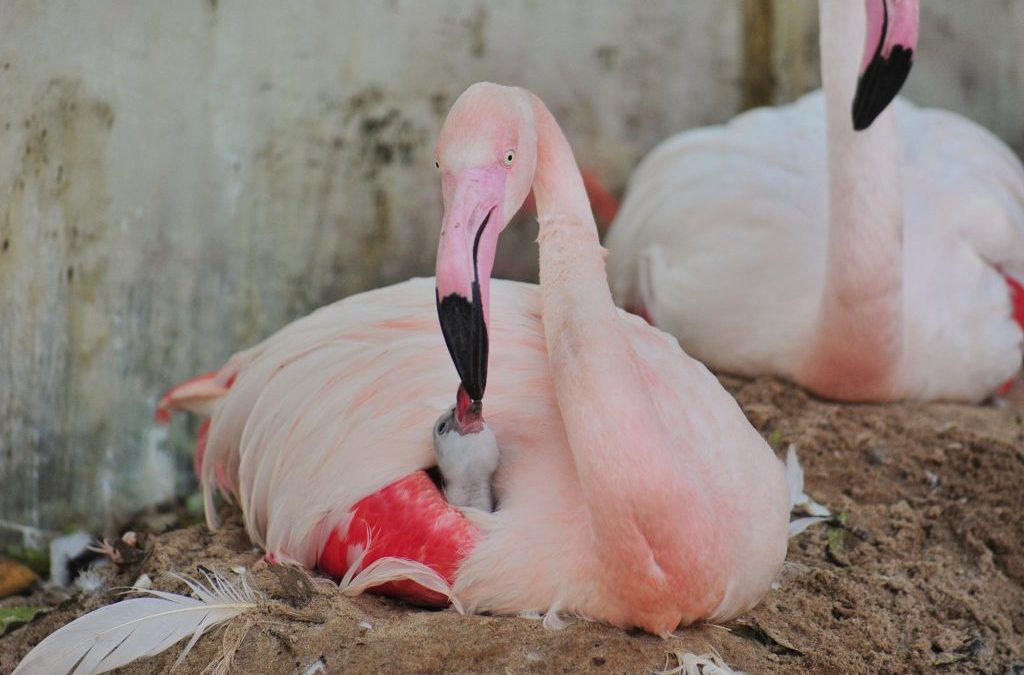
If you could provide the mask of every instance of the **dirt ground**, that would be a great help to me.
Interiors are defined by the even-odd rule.
[[[726,626],[695,626],[668,640],[574,620],[557,632],[529,619],[459,615],[453,611],[426,611],[377,597],[344,598],[326,584],[305,585],[296,574],[256,564],[253,584],[271,597],[298,609],[299,619],[272,610],[203,637],[186,659],[184,672],[200,672],[228,645],[241,640],[231,671],[241,673],[364,672],[553,672],[638,673],[676,666],[673,651],[718,651],[729,666],[755,673],[1024,673],[1024,423],[1019,413],[994,408],[936,404],[867,406],[827,404],[777,381],[724,379],[753,422],[779,451],[795,443],[806,473],[806,492],[841,517],[830,525],[817,525],[794,539],[776,588],[752,611]],[[234,515],[216,534],[199,525],[148,537],[149,556],[122,572],[113,585],[130,585],[142,572],[151,575],[156,588],[182,592],[185,586],[167,575],[170,570],[195,574],[198,564],[232,575],[232,566],[252,566],[260,560]],[[0,672],[8,673],[31,647],[64,622],[119,596],[110,594],[66,601],[42,617],[0,639]],[[125,669],[129,673],[167,672],[180,650],[176,648]],[[4,600],[5,605],[45,601],[43,590],[30,597]]]

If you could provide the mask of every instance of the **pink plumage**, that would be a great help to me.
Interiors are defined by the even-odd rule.
[[[204,387],[222,386],[225,393],[213,404],[182,389],[166,405],[206,409],[212,416],[201,471],[210,525],[217,524],[211,501],[219,471],[227,480],[222,487],[241,507],[249,535],[275,560],[320,567],[360,588],[386,582],[386,591],[429,605],[449,591],[468,611],[568,613],[663,634],[702,618],[723,619],[749,608],[766,592],[786,552],[789,497],[781,464],[711,373],[684,354],[672,337],[613,307],[604,273],[604,255],[571,150],[542,102],[524,90],[479,83],[458,99],[437,146],[446,189],[446,230],[472,241],[481,222],[498,235],[533,186],[540,215],[540,286],[498,280],[489,285],[487,419],[501,448],[501,462],[492,482],[498,507],[494,513],[452,509],[422,471],[436,463],[431,442],[434,419],[449,407],[458,381],[437,326],[434,279],[417,279],[347,298],[298,320],[255,347],[235,355]],[[452,293],[466,285],[457,275],[487,268],[491,260],[461,260],[467,249],[452,241],[448,269]],[[432,586],[427,592],[402,579],[403,563],[410,579]],[[467,175],[478,179],[478,190],[466,190]]]

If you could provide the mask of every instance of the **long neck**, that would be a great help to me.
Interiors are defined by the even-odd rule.
[[[828,241],[825,285],[823,291],[817,347],[810,361],[811,386],[823,394],[847,398],[868,398],[890,393],[892,376],[902,352],[902,208],[897,134],[891,105],[866,131],[853,131],[851,112],[864,45],[866,20],[863,0],[819,0],[823,87],[826,96],[828,181]]]
[[[639,523],[658,521],[663,515],[654,508],[658,481],[650,477],[669,462],[668,435],[654,405],[651,383],[645,380],[645,368],[637,357],[609,291],[602,248],[580,175],[568,144],[550,112],[535,97],[534,106],[538,137],[538,158],[534,186],[539,214],[540,282],[543,322],[554,390],[596,536],[621,565],[632,556],[641,556],[646,544],[635,540]]]
[[[593,235],[593,242],[599,245],[598,233],[582,178],[570,146],[554,117],[539,98],[532,96],[537,137],[537,163],[533,181],[533,189],[542,230],[546,219],[565,216],[577,220],[584,225],[588,223],[594,226],[582,228]]]

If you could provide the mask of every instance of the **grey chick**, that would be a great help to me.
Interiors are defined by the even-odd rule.
[[[498,466],[499,452],[494,434],[481,418],[478,403],[472,406],[463,414],[461,424],[455,406],[438,419],[433,428],[433,441],[439,469],[443,478],[445,498],[454,506],[469,507],[491,512],[494,506],[492,497],[491,478]]]

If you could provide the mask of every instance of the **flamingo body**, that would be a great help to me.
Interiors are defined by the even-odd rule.
[[[678,442],[697,451],[693,457],[679,454],[674,470],[702,478],[703,492],[677,495],[664,511],[665,527],[675,528],[691,549],[685,552],[682,601],[654,612],[663,599],[647,597],[640,617],[631,601],[611,606],[608,588],[627,589],[639,570],[601,567],[552,386],[536,285],[496,280],[491,287],[493,334],[491,377],[488,392],[489,422],[501,443],[502,463],[495,478],[496,513],[467,516],[449,506],[423,471],[435,463],[431,442],[432,421],[447,407],[456,379],[436,326],[431,279],[416,279],[341,300],[293,323],[255,347],[234,356],[215,378],[233,382],[214,407],[201,470],[208,496],[220,475],[229,477],[226,490],[241,505],[248,532],[272,559],[321,568],[337,577],[345,576],[370,535],[372,546],[361,566],[387,555],[424,562],[453,584],[459,597],[471,609],[506,613],[563,611],[663,632],[701,617],[729,617],[751,606],[766,589],[785,552],[788,503],[781,467],[711,373],[681,351],[675,339],[622,311],[618,317],[642,359],[646,378],[657,384],[662,407],[675,419]],[[383,590],[425,605],[441,603],[441,597],[405,581]]]
[[[786,553],[789,496],[781,464],[709,370],[686,355],[673,337],[614,307],[606,281],[603,250],[571,150],[546,107],[528,91],[483,83],[471,87],[454,106],[437,147],[446,207],[437,267],[446,278],[413,280],[344,299],[296,321],[255,347],[235,355],[218,373],[174,389],[163,407],[189,406],[212,415],[201,466],[208,519],[215,526],[212,492],[218,485],[240,504],[247,530],[271,559],[319,567],[346,579],[372,576],[375,560],[427,571],[470,611],[568,613],[663,634],[699,619],[726,619],[752,606],[766,592]],[[423,472],[437,463],[433,447],[434,420],[447,409],[456,382],[477,400],[487,386],[487,423],[500,447],[499,465],[492,479],[495,512],[452,508]],[[499,234],[533,185],[540,216],[540,286],[486,278]],[[387,591],[427,604],[440,601],[437,585],[425,590],[383,575]],[[458,381],[445,344],[459,367]]]

